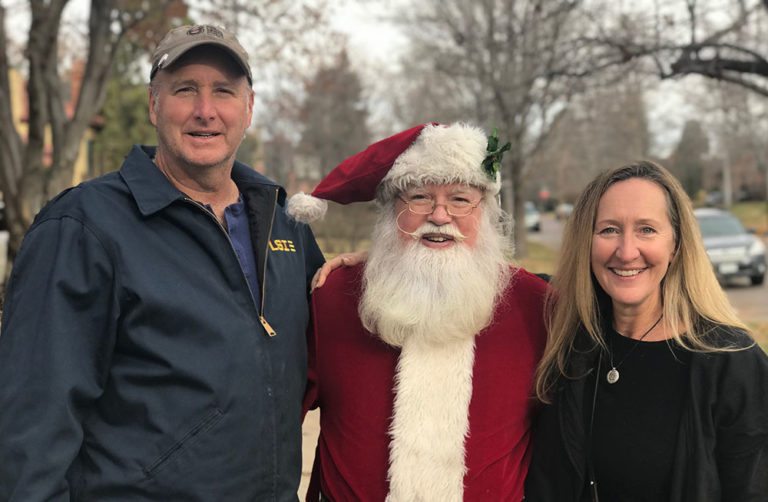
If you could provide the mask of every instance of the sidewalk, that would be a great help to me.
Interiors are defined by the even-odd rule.
[[[313,410],[308,413],[304,421],[302,435],[302,457],[303,461],[302,470],[302,476],[298,494],[301,501],[303,501],[305,496],[314,459],[315,449],[319,433],[319,410]]]

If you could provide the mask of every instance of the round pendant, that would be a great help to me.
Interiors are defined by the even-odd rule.
[[[606,379],[609,384],[614,384],[618,381],[620,376],[618,371],[616,368],[612,368],[606,375]]]

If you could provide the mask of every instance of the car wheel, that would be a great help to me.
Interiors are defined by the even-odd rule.
[[[750,281],[753,286],[758,286],[764,284],[765,274],[760,274],[762,275],[752,276],[750,277]]]

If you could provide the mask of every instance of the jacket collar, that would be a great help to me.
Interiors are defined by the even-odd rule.
[[[134,145],[123,164],[120,171],[120,175],[128,187],[137,204],[139,210],[143,216],[149,216],[165,208],[175,201],[187,197],[174,186],[156,166],[153,161],[157,147]],[[277,185],[244,164],[235,161],[232,172],[232,178],[241,190],[254,185],[278,187]],[[278,201],[282,205],[285,199],[285,191],[280,187]]]
[[[241,192],[251,187],[278,189],[278,202],[281,206],[285,204],[286,194],[284,189],[268,178],[260,174],[250,167],[238,161],[235,161],[231,176],[241,191]]]
[[[575,471],[582,480],[586,477],[588,446],[588,424],[585,420],[586,393],[590,393],[594,388],[587,385],[590,373],[595,371],[600,350],[589,337],[583,328],[580,328],[574,341],[574,345],[569,357],[568,370],[570,378],[562,377],[556,399],[558,400],[558,416],[561,436],[570,462]]]

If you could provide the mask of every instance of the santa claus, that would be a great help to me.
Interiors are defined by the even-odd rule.
[[[498,203],[500,150],[495,136],[488,139],[482,129],[459,123],[450,125],[424,124],[384,139],[339,164],[309,196],[293,197],[288,211],[303,222],[320,216],[321,199],[345,203],[376,199],[380,210],[367,263],[335,270],[312,300],[312,330],[309,337],[309,379],[304,408],[320,408],[320,436],[307,500],[399,502],[430,501],[520,501],[523,497],[523,483],[528,467],[531,418],[535,405],[532,395],[533,372],[544,346],[543,302],[546,282],[508,262],[510,251],[501,227],[504,220]]]

